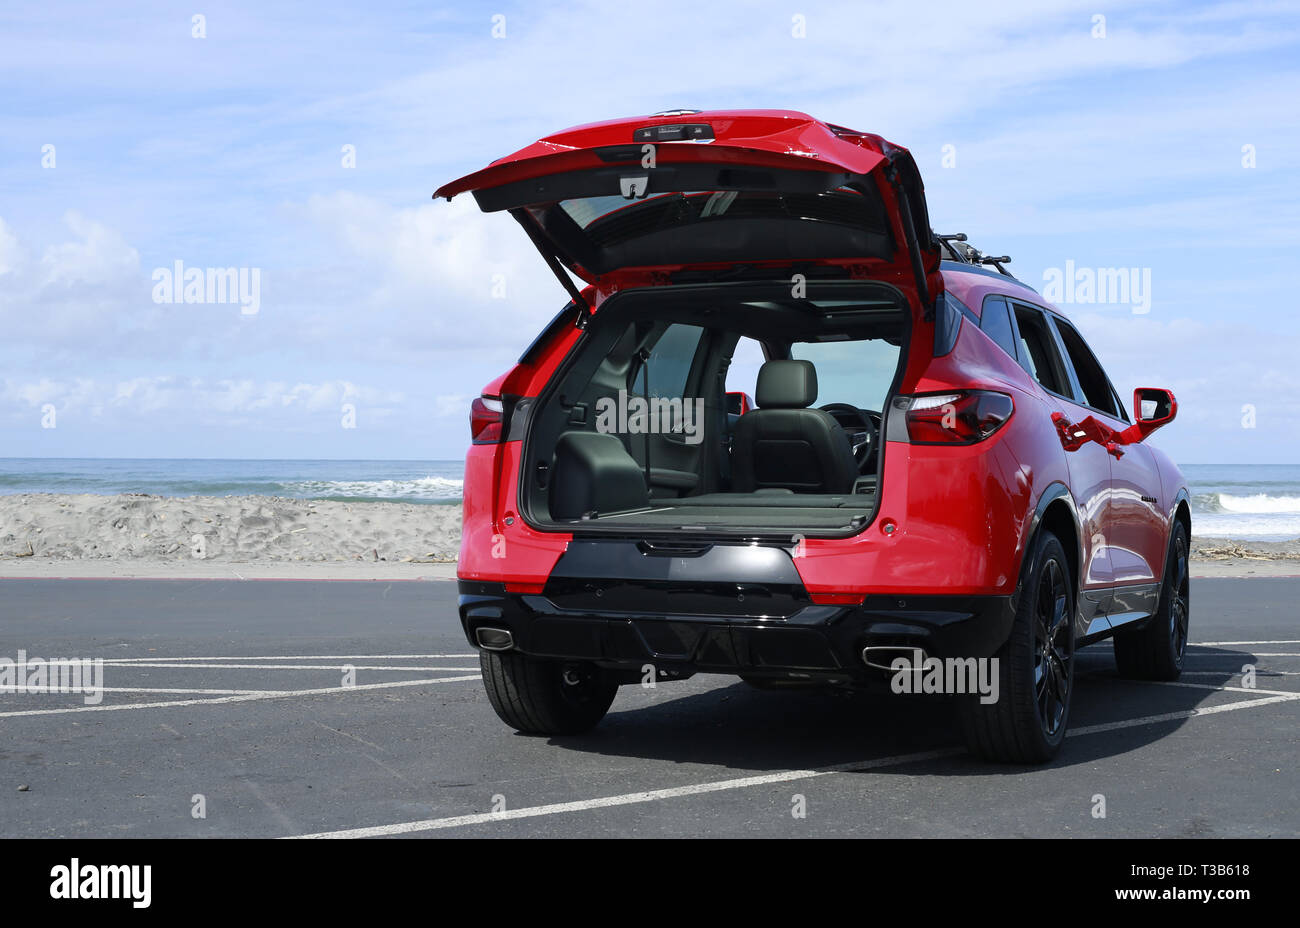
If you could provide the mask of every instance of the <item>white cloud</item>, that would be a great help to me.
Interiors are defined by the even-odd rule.
[[[505,213],[481,214],[470,196],[399,209],[373,198],[340,192],[311,197],[300,211],[318,229],[334,240],[360,273],[354,285],[364,294],[365,306],[380,313],[365,319],[373,334],[399,350],[418,349],[448,356],[485,345],[503,361],[516,355],[568,298],[520,227]],[[340,325],[352,325],[356,320],[344,319]]]
[[[139,252],[127,243],[119,232],[70,210],[64,217],[66,225],[76,238],[47,247],[40,260],[38,286],[45,288],[57,288],[70,289],[82,286],[111,286],[134,280],[139,271]]]
[[[1162,319],[1089,313],[1076,315],[1074,320],[1107,370],[1121,398],[1128,402],[1135,387],[1165,387],[1173,390],[1179,401],[1178,421],[1160,434],[1160,442],[1192,461],[1231,460],[1240,453],[1242,406],[1255,407],[1259,432],[1268,436],[1275,458],[1293,457],[1300,449],[1300,376],[1293,359],[1300,355],[1300,334],[1264,331],[1243,319],[1208,322],[1186,318]]]
[[[31,420],[31,413],[50,403],[59,414],[112,422],[190,422],[227,424],[233,421],[275,429],[309,425],[308,419],[336,420],[345,402],[364,409],[370,418],[382,418],[409,411],[411,401],[405,393],[340,380],[314,383],[239,379],[208,380],[160,374],[115,381],[86,378],[59,380],[47,378],[25,381],[8,378],[0,382],[0,416],[12,421]]]
[[[1227,414],[1238,391],[1293,397],[1295,332],[1287,272],[1300,135],[1289,114],[1297,93],[1295,4],[1140,0],[1104,10],[1085,0],[1010,0],[994,9],[957,0],[814,4],[661,2],[647,16],[596,0],[538,6],[504,3],[508,37],[494,41],[482,10],[376,6],[361,12],[324,6],[309,16],[237,5],[209,18],[210,39],[190,40],[185,20],[156,4],[121,22],[30,4],[5,19],[0,74],[15,80],[40,72],[28,106],[6,118],[13,137],[58,143],[58,168],[41,170],[34,145],[0,152],[7,185],[0,237],[1,416],[29,414],[36,397],[192,435],[193,445],[218,454],[236,432],[201,432],[213,423],[301,422],[352,401],[407,417],[413,434],[445,418],[445,455],[464,446],[464,405],[483,383],[502,372],[567,298],[508,214],[481,215],[468,195],[448,204],[427,199],[437,185],[568,125],[678,106],[792,108],[893,138],[916,152],[939,231],[968,231],[977,245],[1010,254],[1033,286],[1039,269],[1064,263],[1154,267],[1155,302],[1145,320],[1101,313],[1084,327],[1118,380],[1169,382],[1181,393],[1184,423]],[[180,259],[188,266],[254,265],[264,269],[261,314],[245,319],[229,307],[157,306],[150,299],[149,268]],[[957,169],[938,169],[939,147],[957,144]],[[357,144],[357,169],[340,169],[339,145]],[[1240,168],[1242,144],[1258,146],[1258,170]],[[1107,39],[1090,38],[1094,12],[1107,14]],[[793,14],[806,14],[807,39],[791,37]],[[408,442],[396,440],[375,454],[408,453]]]
[[[0,275],[8,274],[16,268],[24,259],[17,236],[0,216]]]
[[[138,252],[117,230],[70,210],[62,218],[71,238],[44,246],[38,258],[19,239],[16,232],[0,219],[0,262],[5,284],[0,289],[0,325],[9,340],[30,339],[48,344],[100,342],[124,326],[135,324],[128,314],[151,312]]]

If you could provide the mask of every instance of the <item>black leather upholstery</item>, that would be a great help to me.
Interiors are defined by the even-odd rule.
[[[587,513],[603,514],[645,507],[650,503],[643,471],[628,453],[619,438],[613,435],[593,432],[570,431],[562,434],[557,443],[552,464],[549,506],[552,518],[558,520],[580,519]]]
[[[815,367],[811,362],[803,360],[772,360],[762,365],[758,375],[755,394],[757,406],[766,409],[788,408],[799,409],[810,407],[816,401],[818,389]]]
[[[760,407],[741,416],[734,428],[732,450],[732,490],[745,493],[768,488],[782,488],[805,493],[849,493],[859,471],[847,436],[833,417],[824,411],[808,408],[817,398],[816,370],[810,361],[779,360],[765,363],[759,373],[755,399]]]

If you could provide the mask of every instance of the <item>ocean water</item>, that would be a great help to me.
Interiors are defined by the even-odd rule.
[[[10,459],[0,459],[0,494],[34,492],[116,494],[133,492],[167,496],[265,495],[345,501],[385,501],[421,503],[454,503],[462,498],[463,462],[446,460],[401,461],[181,459]],[[1300,538],[1300,465],[1185,465],[1184,470],[1192,497],[1194,534],[1199,537],[1228,537],[1245,540],[1285,541]]]
[[[1193,534],[1199,537],[1228,537],[1245,540],[1284,541],[1300,538],[1300,465],[1183,465],[1192,499],[1192,516]]]
[[[257,460],[219,459],[8,459],[0,459],[0,494],[43,492],[108,494],[141,493],[173,497],[198,496],[259,495],[346,501],[382,501],[424,503],[456,503],[462,498],[463,461]]]

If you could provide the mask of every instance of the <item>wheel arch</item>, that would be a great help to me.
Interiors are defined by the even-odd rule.
[[[1083,563],[1083,533],[1077,507],[1067,486],[1060,482],[1054,482],[1041,494],[1030,518],[1019,566],[1017,594],[1023,581],[1025,562],[1039,533],[1045,529],[1052,531],[1058,538],[1065,550],[1074,590],[1076,616],[1078,612],[1078,598],[1082,589],[1081,567]]]
[[[1181,488],[1175,496],[1170,530],[1172,531],[1172,521],[1178,521],[1182,523],[1190,541],[1191,533],[1190,496],[1186,488]]]
[[[1174,524],[1181,524],[1186,532],[1190,554],[1191,530],[1190,495],[1185,487],[1180,489],[1174,498],[1166,538],[1166,554],[1160,564],[1160,583],[1164,583],[1168,562],[1168,552],[1172,549]]]

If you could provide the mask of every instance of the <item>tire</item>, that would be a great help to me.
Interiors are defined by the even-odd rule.
[[[1074,655],[1074,587],[1065,551],[1056,535],[1043,530],[1031,547],[1020,585],[1016,613],[1010,636],[997,653],[998,696],[995,702],[983,705],[978,694],[963,694],[958,701],[958,717],[966,745],[973,754],[994,762],[1024,764],[1047,762],[1056,754],[1065,738],[1073,689]]]
[[[493,709],[504,722],[520,732],[547,735],[574,735],[590,730],[605,716],[617,692],[617,685],[606,681],[595,667],[529,657],[521,654],[480,650],[480,660],[484,685]]]
[[[1118,631],[1114,637],[1114,653],[1117,669],[1121,676],[1131,679],[1162,681],[1176,680],[1180,676],[1186,650],[1189,622],[1188,538],[1186,528],[1176,519],[1172,532],[1157,611],[1142,628],[1129,631]]]

